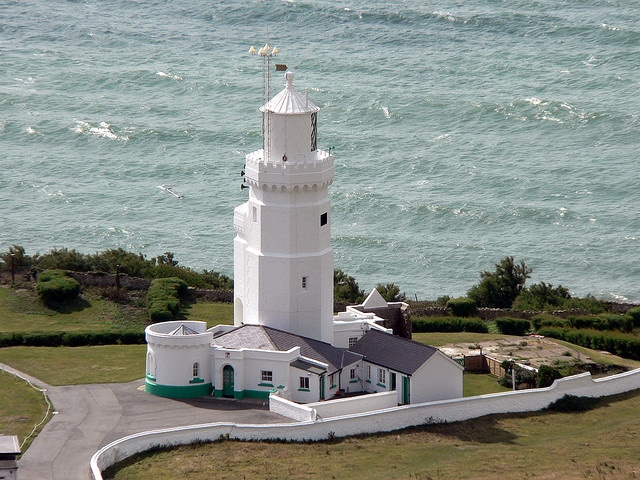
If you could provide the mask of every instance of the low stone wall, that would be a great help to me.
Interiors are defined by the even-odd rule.
[[[191,426],[145,432],[125,437],[109,444],[94,454],[90,463],[91,472],[94,480],[102,480],[102,470],[137,453],[161,446],[173,446],[228,438],[240,440],[273,440],[306,441],[398,430],[406,427],[432,423],[461,421],[492,414],[538,411],[567,394],[586,397],[603,397],[640,389],[640,369],[594,380],[588,373],[556,380],[552,387],[486,395],[397,407],[354,414],[294,423],[259,425],[245,425],[229,423],[220,423]]]

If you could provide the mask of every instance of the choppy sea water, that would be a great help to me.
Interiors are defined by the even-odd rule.
[[[433,299],[442,295],[459,296],[478,281],[478,273],[510,254],[534,269],[531,281],[565,285],[575,295],[593,294],[599,298],[640,301],[640,190],[638,186],[640,15],[634,3],[621,0],[554,1],[476,0],[438,3],[417,1],[253,1],[247,2],[6,0],[0,6],[0,252],[17,243],[32,254],[66,246],[87,253],[120,247],[152,257],[171,250],[182,265],[233,274],[233,208],[247,199],[240,186],[244,155],[261,147],[262,62],[246,52],[267,42],[281,51],[277,59],[296,72],[296,86],[320,107],[318,147],[335,152],[336,178],[331,190],[335,263],[368,290],[377,283],[396,282],[410,298]],[[285,82],[274,73],[271,84],[274,95]],[[179,200],[158,186],[169,185],[185,198]]]

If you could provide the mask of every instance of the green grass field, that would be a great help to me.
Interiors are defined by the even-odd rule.
[[[28,385],[25,381],[0,370],[0,433],[7,435],[17,435],[21,444],[27,436],[32,435],[22,448],[23,453],[28,447],[42,427],[51,416],[51,412],[47,413],[47,404],[42,393]],[[35,426],[43,421],[42,425]]]

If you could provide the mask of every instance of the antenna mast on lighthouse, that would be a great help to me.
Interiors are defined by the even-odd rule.
[[[252,45],[248,52],[253,55],[257,54],[261,56],[263,60],[262,68],[263,84],[263,105],[270,101],[271,93],[271,58],[277,55],[279,51],[277,47],[271,48],[267,42],[265,46],[256,51],[255,47]],[[266,159],[270,158],[269,154],[271,149],[270,141],[271,117],[270,112],[268,109],[262,119],[262,133],[264,154]],[[282,66],[276,64],[277,70],[280,70]],[[284,70],[286,70],[286,66],[284,66]]]

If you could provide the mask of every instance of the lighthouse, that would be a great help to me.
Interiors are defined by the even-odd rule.
[[[294,73],[289,71],[285,73],[286,84],[284,89],[262,106],[263,143],[262,148],[246,155],[245,181],[249,189],[249,199],[234,210],[234,321],[234,325],[260,325],[333,344],[333,251],[331,245],[331,214],[328,190],[334,179],[334,160],[331,153],[317,149],[317,120],[319,108],[294,87]]]

